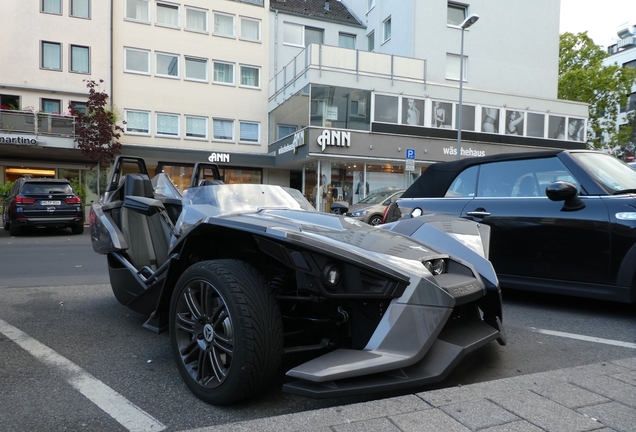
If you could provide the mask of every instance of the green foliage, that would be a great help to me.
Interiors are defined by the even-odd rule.
[[[83,204],[86,204],[87,192],[87,190],[83,183],[80,182],[78,178],[72,178],[70,181],[73,188],[76,192],[82,201]]]
[[[620,108],[625,106],[632,86],[636,81],[636,70],[628,67],[622,67],[616,64],[604,66],[601,62],[609,56],[600,46],[594,44],[586,32],[575,34],[567,32],[560,35],[560,51],[558,97],[562,99],[589,103],[588,144],[596,149],[605,146],[612,148],[625,145],[619,141],[623,134],[619,134],[616,124]],[[603,140],[604,134],[608,139]]]
[[[6,199],[5,194],[6,193],[7,195],[10,191],[12,187],[14,182],[8,181],[3,184],[0,185],[0,203],[3,211],[6,204],[7,197]]]

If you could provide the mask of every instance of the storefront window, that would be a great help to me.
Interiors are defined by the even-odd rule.
[[[227,168],[219,166],[219,170],[220,174],[223,178],[225,183],[230,184],[236,183],[245,184],[262,184],[262,169]],[[177,188],[182,192],[189,188],[192,175],[194,169],[194,165],[172,165],[160,164],[158,168],[160,172],[167,173]]]
[[[311,99],[310,124],[313,126],[370,131],[370,104],[371,92],[369,91],[337,87],[312,85],[311,90]],[[397,121],[397,105],[396,107],[396,123]]]
[[[375,102],[374,121],[378,122],[391,123],[398,123],[398,97],[381,95],[375,95]]]

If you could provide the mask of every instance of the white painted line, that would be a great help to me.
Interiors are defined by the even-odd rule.
[[[573,339],[605,344],[623,347],[627,348],[636,349],[636,343],[632,343],[587,336],[575,334],[549,330],[539,329],[531,327],[532,330],[539,333],[556,336],[569,338]]]
[[[126,399],[121,395],[97,379],[77,365],[15,327],[0,319],[0,332],[46,365],[58,370],[68,383],[124,427],[131,432],[154,431],[162,431],[167,427]]]

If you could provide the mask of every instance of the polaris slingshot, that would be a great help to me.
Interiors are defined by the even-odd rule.
[[[317,212],[298,190],[262,184],[224,184],[214,164],[196,165],[189,189],[182,195],[165,173],[150,179],[143,159],[120,156],[115,161],[104,198],[92,206],[90,216],[92,244],[95,252],[106,255],[111,283],[117,301],[148,318],[143,326],[157,332],[169,330],[172,349],[181,377],[196,396],[211,404],[228,404],[253,396],[271,383],[285,354],[302,353],[303,361],[289,369],[283,391],[308,397],[324,398],[418,387],[444,379],[465,354],[496,340],[505,345],[500,290],[496,275],[488,259],[489,228],[468,220],[430,217],[416,218],[375,227],[345,216]]]

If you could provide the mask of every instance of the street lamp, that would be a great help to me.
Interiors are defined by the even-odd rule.
[[[471,14],[460,24],[461,30],[461,42],[460,65],[459,99],[457,121],[458,132],[457,137],[457,151],[456,160],[459,160],[461,157],[461,144],[462,110],[462,103],[463,81],[463,60],[464,38],[464,30],[468,28],[474,24],[479,18],[479,16],[475,14]]]

